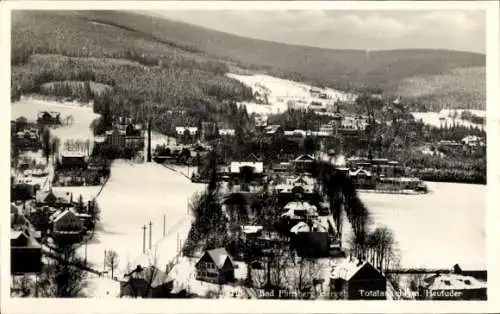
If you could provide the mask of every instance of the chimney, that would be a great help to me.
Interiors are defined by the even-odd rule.
[[[147,162],[151,162],[151,128],[151,118],[148,122],[147,137],[148,137],[147,150]]]

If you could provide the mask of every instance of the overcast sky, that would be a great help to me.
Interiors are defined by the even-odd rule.
[[[345,10],[311,11],[286,10],[274,11],[241,11],[162,11],[157,13],[172,20],[177,20],[243,36],[286,43],[330,48],[347,49],[404,49],[417,48],[448,49],[485,53],[485,16],[484,11],[396,11],[390,10],[382,11],[349,11]]]

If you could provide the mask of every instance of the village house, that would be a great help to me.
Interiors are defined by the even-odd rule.
[[[58,238],[58,240],[62,240],[74,243],[76,243],[80,241],[83,235],[84,227],[84,223],[77,213],[72,209],[66,209],[68,210],[57,211],[49,217],[49,222],[52,226],[52,235]]]
[[[298,129],[291,131],[284,131],[284,136],[288,138],[287,139],[294,141],[300,141],[304,139],[302,138],[305,138],[307,134],[307,131]]]
[[[64,151],[66,152],[61,152],[60,156],[60,160],[59,167],[61,169],[67,170],[84,169],[87,167],[86,156],[86,154],[82,152],[72,151]]]
[[[123,149],[125,147],[126,137],[126,131],[124,130],[120,130],[119,128],[115,127],[111,130],[106,131],[105,136],[106,134],[106,144],[111,147],[116,149],[119,150]]]
[[[267,126],[267,116],[260,114],[259,114],[255,116],[254,121],[256,127],[259,128],[263,128]]]
[[[315,158],[311,155],[305,154],[299,156],[291,162],[293,170],[296,172],[309,172],[309,173],[313,170]]]
[[[371,171],[361,168],[359,168],[353,171],[349,170],[349,176],[352,180],[353,184],[358,188],[363,189],[370,189],[375,187],[376,183],[376,179],[373,175]]]
[[[130,297],[137,298],[135,297],[148,298],[164,298],[169,296],[173,286],[173,280],[163,271],[154,266],[142,267],[139,264],[136,269],[125,275],[129,279],[120,281],[120,297]]]
[[[235,277],[234,273],[235,269],[235,265],[225,248],[216,248],[205,252],[195,265],[196,271],[196,279],[199,280],[219,284],[226,284],[234,281]]]
[[[12,139],[13,144],[14,144],[21,150],[37,150],[40,146],[39,138],[36,130],[26,130],[22,131],[17,131],[17,132],[13,134]]]
[[[258,157],[251,153],[248,157],[243,159],[239,161],[232,161],[229,166],[229,171],[228,175],[234,183],[238,184],[255,182],[256,183],[260,183],[260,182],[264,176],[264,165],[262,161]]]
[[[16,275],[34,273],[40,273],[42,266],[42,255],[41,246],[37,240],[32,236],[21,230],[11,229],[10,238],[11,254],[11,274]]]
[[[219,136],[226,136],[230,137],[235,136],[235,130],[233,129],[219,129]]]
[[[310,177],[301,176],[299,177],[287,178],[274,186],[274,190],[278,193],[280,204],[286,204],[297,199],[297,197],[304,201],[310,200],[314,194],[314,180],[310,180]]]
[[[281,221],[282,231],[286,234],[290,234],[290,229],[300,222],[310,222],[314,220],[319,216],[317,211],[317,207],[307,202],[298,201],[290,202],[284,206],[284,212],[281,216]]]
[[[287,173],[292,170],[291,163],[289,162],[282,162],[278,163],[275,163],[271,165],[271,169],[273,172],[282,173]]]
[[[36,205],[39,206],[46,205],[58,207],[65,207],[70,206],[73,201],[73,194],[69,192],[55,191],[51,189],[47,191],[37,191],[35,197]]]
[[[450,150],[454,152],[464,151],[464,147],[462,143],[456,141],[450,140],[442,140],[437,143],[438,148]]]
[[[37,123],[41,125],[60,125],[61,123],[61,115],[59,112],[51,111],[38,111]]]
[[[308,106],[307,109],[315,112],[326,112],[327,110],[327,106],[324,102],[320,102],[316,100],[317,101],[311,101]]]
[[[422,294],[426,300],[464,300],[468,301],[475,300],[487,300],[487,286],[486,282],[463,274],[450,273],[448,274],[438,274],[432,275],[424,279],[423,290]]]
[[[311,221],[307,222],[301,221],[290,229],[291,238],[291,242],[298,255],[302,257],[324,257],[328,256],[330,249],[330,239],[327,228],[318,221]]]
[[[268,136],[280,136],[284,135],[284,131],[282,127],[279,125],[269,125],[264,128],[264,134]]]
[[[196,127],[188,127],[180,126],[175,128],[176,134],[179,137],[186,136],[184,135],[188,134],[191,136],[196,136],[198,132],[198,128]]]
[[[61,210],[57,211],[50,216],[49,221],[52,225],[53,232],[66,231],[70,231],[81,232],[84,228],[82,220],[79,216],[79,214],[72,209],[67,209],[65,210]]]
[[[368,262],[354,259],[350,259],[338,265],[334,266],[330,279],[330,292],[334,299],[353,300],[387,300],[387,280],[381,273],[381,272]]]
[[[481,147],[485,146],[484,139],[481,137],[469,135],[465,137],[460,141],[463,143],[463,144],[469,147]]]

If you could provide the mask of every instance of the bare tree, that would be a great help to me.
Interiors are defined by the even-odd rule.
[[[114,278],[114,271],[119,264],[119,260],[118,255],[115,251],[111,250],[107,250],[106,252],[106,256],[105,263],[107,267],[111,268],[111,277]]]
[[[365,255],[370,262],[377,268],[382,271],[387,270],[390,266],[394,266],[395,262],[397,262],[397,258],[394,235],[391,230],[386,227],[377,227],[367,238],[365,251]]]
[[[296,263],[296,267],[292,269],[295,271],[294,285],[294,289],[297,294],[297,297],[301,299],[304,298],[308,298],[312,297],[315,280],[319,277],[320,271],[320,267],[315,259],[310,259],[299,257]]]

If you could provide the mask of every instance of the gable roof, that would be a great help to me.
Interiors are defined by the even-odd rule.
[[[371,177],[372,175],[372,173],[365,169],[359,168],[354,171],[349,171],[349,175],[352,176],[356,176],[361,174],[366,176]]]
[[[208,254],[208,255],[212,260],[215,264],[218,269],[222,269],[228,258],[229,260],[232,265],[234,264],[228,252],[227,252],[225,248],[217,248],[215,249],[209,250],[204,254]]]
[[[38,113],[38,117],[41,118],[44,116],[48,115],[52,118],[54,119],[59,117],[60,115],[60,113],[55,111],[39,111]]]
[[[325,227],[318,223],[314,223],[312,227],[312,228],[306,223],[301,221],[295,225],[290,229],[290,232],[295,234],[299,233],[316,232],[327,232],[327,230]]]
[[[314,161],[315,159],[312,155],[308,154],[304,154],[299,156],[293,161]]]
[[[73,211],[74,210],[68,209],[70,210],[58,211],[51,215],[49,219],[53,222],[57,222],[58,221],[69,214],[69,215],[73,215],[74,217],[78,218],[78,214]]]
[[[36,198],[37,202],[44,202],[48,196],[52,195],[53,196],[60,202],[69,203],[71,199],[71,194],[73,193],[61,191],[56,191],[52,190],[44,191],[39,190],[36,194]]]
[[[230,172],[233,173],[240,173],[240,168],[248,166],[249,167],[253,167],[255,173],[262,173],[263,171],[263,162],[231,162],[230,167]]]
[[[331,277],[334,279],[342,279],[346,281],[350,281],[354,276],[364,269],[369,269],[372,271],[374,271],[382,276],[379,271],[368,262],[366,261],[360,263],[358,260],[355,259],[350,261],[348,260],[334,267]]]

